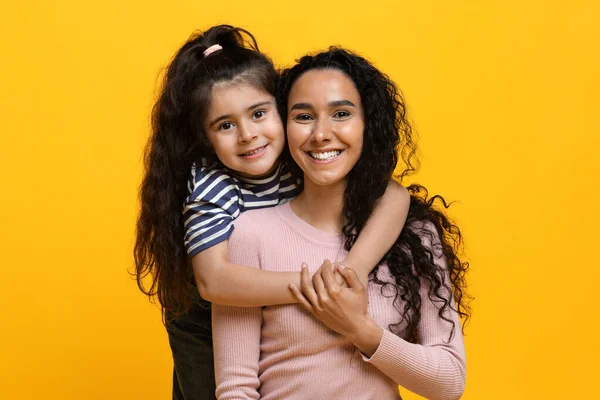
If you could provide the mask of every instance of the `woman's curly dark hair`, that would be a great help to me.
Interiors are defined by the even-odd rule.
[[[194,298],[195,287],[191,265],[184,246],[184,236],[183,205],[188,193],[187,185],[193,162],[217,165],[218,160],[203,131],[202,124],[210,105],[212,87],[217,83],[231,81],[250,84],[273,95],[276,87],[277,73],[271,60],[260,52],[253,36],[245,30],[227,25],[219,25],[200,33],[194,33],[176,54],[167,69],[161,91],[152,111],[152,134],[147,143],[144,157],[145,173],[140,190],[141,209],[137,223],[137,233],[134,251],[136,269],[135,274],[139,288],[150,297],[156,296],[165,315],[174,317],[188,310]],[[217,43],[223,48],[204,57],[204,50]],[[151,277],[149,285],[145,285],[147,277]]]
[[[407,118],[405,102],[401,93],[392,80],[360,56],[342,48],[332,47],[327,51],[302,57],[295,66],[281,71],[277,94],[278,108],[283,120],[287,120],[288,96],[295,81],[304,73],[310,70],[334,69],[342,72],[352,80],[360,95],[364,117],[364,133],[362,154],[349,174],[344,197],[343,213],[345,217],[343,232],[346,238],[345,247],[350,250],[391,180],[400,157],[403,164],[403,171],[397,178],[401,180],[418,169],[418,163],[416,158],[417,146],[410,123]],[[408,189],[411,195],[411,203],[405,226],[396,242],[383,259],[387,264],[395,280],[395,284],[380,280],[377,275],[378,267],[371,272],[370,279],[383,286],[393,286],[396,293],[394,303],[402,315],[402,320],[389,328],[397,332],[403,324],[402,332],[412,341],[416,341],[415,332],[421,317],[420,309],[422,300],[419,291],[422,285],[427,285],[429,300],[440,305],[439,317],[453,324],[451,336],[454,332],[454,322],[446,315],[449,308],[456,310],[466,323],[470,315],[469,297],[466,293],[466,275],[469,265],[459,259],[462,237],[459,228],[450,221],[442,210],[449,207],[441,196],[428,197],[427,189],[414,183]],[[297,172],[297,168],[288,150],[283,152],[285,159]],[[447,264],[447,271],[436,264],[435,260],[444,257]],[[436,208],[436,203],[441,204],[444,209]]]

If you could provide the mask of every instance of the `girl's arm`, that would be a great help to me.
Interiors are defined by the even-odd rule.
[[[368,275],[381,260],[397,240],[406,220],[410,204],[410,196],[406,188],[392,180],[388,185],[386,191],[367,222],[348,255],[342,264],[356,271],[362,283],[366,285]]]
[[[229,261],[228,240],[204,250],[192,257],[192,262],[196,283],[201,297],[213,303],[224,305],[242,307],[255,307],[279,304],[297,303],[297,301],[288,288],[289,283],[300,284],[300,272],[277,272],[262,270],[252,267],[234,264]]]
[[[296,303],[296,299],[288,288],[289,284],[300,285],[300,272],[279,272],[267,271],[231,263],[229,259],[227,240],[200,252],[191,258],[198,289],[202,298],[211,302],[224,305],[243,307],[252,307]],[[393,245],[401,231],[408,212],[410,197],[406,189],[394,181],[391,181],[385,193],[343,264],[356,270],[362,282],[366,284],[368,275]]]

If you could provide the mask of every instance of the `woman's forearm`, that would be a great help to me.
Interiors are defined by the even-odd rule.
[[[379,345],[375,352],[364,359],[387,375],[398,384],[416,393],[429,399],[448,400],[460,398],[464,390],[466,369],[464,350],[462,342],[440,343],[433,343],[426,345],[410,343],[390,332],[382,330],[383,334]]]

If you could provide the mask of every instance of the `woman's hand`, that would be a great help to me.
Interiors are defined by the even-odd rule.
[[[327,259],[310,280],[307,266],[303,265],[301,276],[301,289],[292,283],[289,287],[293,294],[298,300],[300,305],[331,329],[341,334],[351,341],[367,356],[372,355],[378,346],[384,332],[375,323],[368,313],[366,289],[353,269],[344,267],[340,265],[336,266],[337,271],[344,279],[349,287],[344,287],[337,282],[334,276],[333,266]]]

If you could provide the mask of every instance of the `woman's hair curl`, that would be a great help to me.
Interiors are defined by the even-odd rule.
[[[277,93],[278,108],[283,119],[287,120],[288,96],[296,80],[307,71],[332,69],[340,71],[352,80],[361,98],[364,120],[363,150],[359,159],[349,174],[344,197],[343,213],[345,217],[343,232],[346,238],[345,248],[349,251],[366,224],[375,207],[384,194],[398,163],[402,163],[402,171],[397,177],[400,181],[418,169],[417,146],[413,131],[407,117],[406,105],[400,91],[391,79],[362,57],[343,48],[331,47],[327,51],[302,57],[293,67],[283,70],[280,77]],[[429,299],[440,306],[439,316],[453,325],[451,336],[455,329],[453,321],[448,317],[449,308],[455,310],[466,322],[470,315],[469,297],[466,293],[466,275],[469,265],[458,258],[463,238],[459,228],[450,221],[444,212],[448,205],[440,195],[429,197],[426,188],[415,184],[407,187],[412,197],[407,219],[400,236],[384,258],[396,282],[387,282],[379,278],[378,266],[371,272],[370,279],[384,287],[391,287],[395,293],[394,303],[402,315],[402,321],[389,327],[395,331],[401,331],[412,340],[416,340],[416,328],[421,318],[421,286],[426,285]],[[290,165],[299,172],[289,152],[285,151],[284,156]],[[446,266],[440,265],[442,259],[446,260]]]

